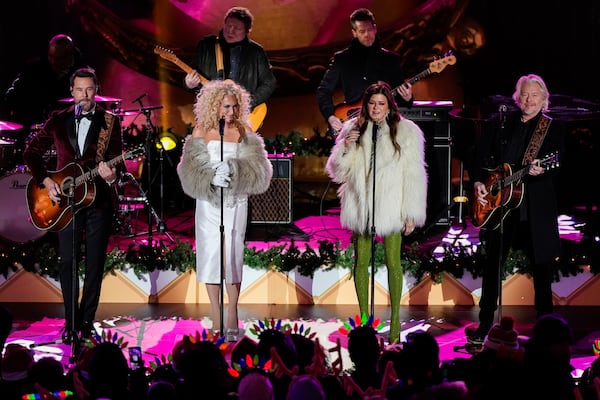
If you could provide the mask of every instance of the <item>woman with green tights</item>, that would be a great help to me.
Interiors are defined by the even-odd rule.
[[[369,292],[371,256],[373,235],[384,240],[385,262],[388,269],[388,285],[391,309],[390,342],[398,342],[400,337],[400,318],[399,311],[402,293],[403,272],[401,265],[401,251],[402,235],[409,235],[416,228],[424,225],[426,217],[427,181],[426,165],[424,156],[425,142],[423,131],[414,123],[401,115],[395,102],[392,89],[386,83],[381,82],[368,86],[363,97],[360,114],[345,122],[326,165],[326,170],[333,181],[340,184],[338,191],[341,205],[341,224],[352,231],[355,251],[354,278],[360,313],[369,315]],[[373,187],[373,169],[375,173],[375,184]]]

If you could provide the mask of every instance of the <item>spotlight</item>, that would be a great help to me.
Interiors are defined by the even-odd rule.
[[[163,148],[166,152],[176,148],[179,141],[176,135],[169,130],[161,132],[158,136],[158,140],[156,143],[156,147],[159,149]]]

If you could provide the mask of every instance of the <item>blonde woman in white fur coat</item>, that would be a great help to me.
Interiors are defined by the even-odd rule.
[[[401,251],[402,235],[410,235],[415,228],[423,226],[426,219],[427,175],[424,154],[425,139],[422,130],[413,122],[401,116],[394,100],[391,88],[387,83],[379,82],[368,87],[364,93],[360,115],[345,122],[326,165],[327,173],[334,182],[341,184],[338,191],[341,204],[341,224],[353,232],[354,254],[354,281],[361,314],[369,315],[369,291],[372,227],[379,238],[383,236],[391,307],[390,342],[399,342],[400,330],[400,320],[399,311],[402,292],[403,271],[401,265]],[[373,149],[376,156],[375,165],[375,218],[372,220],[373,202]],[[373,124],[377,124],[376,146],[373,146]]]
[[[223,205],[224,249],[224,282],[228,297],[226,321],[224,327],[229,340],[237,340],[238,318],[237,306],[241,286],[248,207],[248,195],[263,193],[268,189],[272,174],[272,166],[265,151],[263,139],[251,130],[249,122],[250,97],[247,91],[232,81],[212,81],[203,86],[194,105],[196,124],[191,135],[187,137],[177,170],[184,192],[196,200],[195,226],[196,246],[196,269],[198,282],[205,282],[211,306],[213,330],[221,329],[221,298],[221,263],[220,248],[221,204]]]

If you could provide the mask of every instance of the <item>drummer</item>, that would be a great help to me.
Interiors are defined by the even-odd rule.
[[[70,97],[69,86],[69,79],[74,71],[87,65],[72,38],[65,34],[57,34],[49,40],[47,52],[44,56],[25,64],[6,91],[0,99],[0,120],[8,121],[22,125],[22,129],[14,132],[14,137],[16,141],[17,153],[15,159],[17,163],[21,163],[21,154],[24,149],[26,139],[33,127],[46,120],[51,111],[64,108],[69,105],[59,102],[59,99]]]

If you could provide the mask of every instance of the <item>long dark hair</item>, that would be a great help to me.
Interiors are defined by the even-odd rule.
[[[364,92],[360,114],[358,120],[360,136],[366,131],[367,124],[370,119],[368,111],[368,104],[372,96],[376,94],[383,94],[387,99],[389,111],[385,118],[390,130],[390,136],[392,144],[397,152],[400,152],[400,145],[396,142],[397,128],[397,124],[400,120],[401,116],[394,98],[392,89],[387,83],[380,81],[370,85]]]

